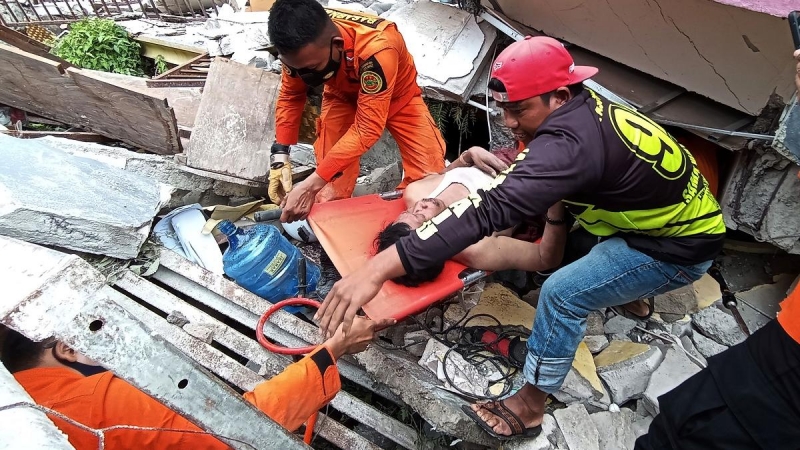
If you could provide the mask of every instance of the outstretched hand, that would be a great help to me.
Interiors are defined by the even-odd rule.
[[[473,166],[490,175],[495,176],[508,168],[508,165],[497,156],[485,149],[476,146],[467,150],[464,159]]]
[[[376,336],[376,332],[382,329],[395,324],[397,320],[391,319],[385,319],[374,321],[364,317],[356,317],[349,332],[345,333],[341,325],[326,343],[330,351],[337,359],[345,354],[352,354],[359,353],[365,350],[369,344]]]
[[[344,277],[334,284],[314,318],[318,322],[324,336],[329,337],[342,326],[341,330],[345,335],[349,333],[355,317],[360,308],[374,298],[381,289],[383,282],[375,280],[371,276],[361,276],[363,269]]]

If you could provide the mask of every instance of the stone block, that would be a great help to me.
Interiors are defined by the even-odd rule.
[[[639,324],[635,321],[622,316],[614,316],[605,323],[604,328],[604,333],[613,335],[614,334],[625,334],[629,332],[635,328]]]
[[[653,373],[643,397],[643,404],[648,411],[654,416],[659,413],[658,397],[670,391],[679,385],[684,381],[701,370],[701,368],[691,361],[684,352],[679,349],[673,348],[669,348],[666,352],[664,359],[657,369]]]
[[[599,377],[605,382],[614,403],[620,405],[633,398],[638,398],[646,389],[651,375],[661,361],[662,356],[661,350],[656,347],[637,343],[618,341],[612,341],[606,349],[594,358],[595,363]]]
[[[627,408],[623,408],[618,412],[598,412],[590,416],[595,425],[598,432],[600,450],[617,450],[632,449],[635,441],[635,435],[633,430],[634,412]]]
[[[691,337],[692,342],[694,343],[697,350],[703,357],[708,358],[728,349],[728,347],[718,343],[713,340],[708,338],[699,332],[695,331]]]
[[[692,316],[695,327],[704,335],[720,344],[731,346],[735,345],[743,341],[746,337],[740,329],[732,315],[726,313],[714,307],[710,307]]]
[[[584,337],[583,342],[587,345],[589,350],[592,354],[596,354],[600,352],[604,349],[609,345],[609,341],[605,335],[601,335],[599,336],[588,336]]]
[[[547,450],[566,449],[566,443],[562,433],[558,426],[555,418],[549,414],[545,414],[543,418],[542,427],[542,431],[540,435],[533,439],[518,439],[510,441],[502,446],[508,450]]]
[[[87,158],[77,157],[43,142],[20,139],[0,134],[0,154],[4,158],[0,169],[0,234],[31,242],[124,259],[135,258],[148,235],[155,215],[168,200],[171,190],[148,178]]]
[[[577,403],[584,404],[587,408],[605,410],[610,405],[610,398],[597,373],[592,355],[587,345],[582,342],[578,347],[572,367],[560,389],[553,396],[558,400],[569,405]]]
[[[718,283],[709,275],[705,274],[701,279],[694,283],[672,291],[656,296],[654,300],[654,312],[678,315],[692,314],[708,306],[721,297]]]
[[[604,335],[604,328],[605,318],[604,314],[598,311],[592,311],[587,318],[587,325],[585,334],[588,336],[593,336]]]
[[[515,326],[521,326],[527,330],[531,329],[535,315],[535,308],[523,301],[511,290],[497,283],[490,283],[485,286],[477,305],[469,311],[467,317],[472,317],[481,314],[487,314],[495,317],[497,321],[484,317],[479,317],[469,322],[469,326],[496,326],[498,320],[502,325]],[[445,314],[446,321],[453,322],[463,317],[465,311],[460,307],[456,308],[451,306]]]
[[[553,413],[559,427],[570,450],[600,450],[599,439],[599,434],[594,422],[584,406],[579,404],[575,404],[563,409],[558,409]]]

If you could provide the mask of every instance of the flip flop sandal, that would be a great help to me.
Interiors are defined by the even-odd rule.
[[[623,305],[611,307],[611,308],[616,314],[632,320],[643,322],[650,319],[654,312],[654,297],[650,297],[643,300],[647,307],[648,313],[644,316],[640,316],[626,309]]]
[[[505,441],[520,438],[535,438],[541,433],[542,429],[541,425],[529,428],[525,428],[523,421],[518,416],[505,406],[503,400],[479,405],[483,408],[487,410],[506,423],[512,431],[512,435],[501,435],[496,433],[476,412],[471,409],[469,405],[461,405],[462,411],[483,429],[489,435],[499,440]]]

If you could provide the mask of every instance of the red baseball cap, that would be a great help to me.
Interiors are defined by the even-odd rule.
[[[597,68],[589,66],[575,66],[573,58],[561,43],[552,38],[544,36],[526,36],[523,40],[513,43],[498,55],[492,66],[491,77],[501,81],[506,88],[506,92],[499,92],[491,91],[492,96],[496,101],[505,102],[514,102],[537,96],[560,88],[581,82],[593,76],[598,72]]]

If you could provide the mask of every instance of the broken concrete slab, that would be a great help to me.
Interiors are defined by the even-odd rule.
[[[373,169],[368,175],[358,177],[356,181],[356,185],[353,192],[353,197],[390,192],[396,189],[402,179],[402,169],[396,164],[390,164],[386,166]]]
[[[604,349],[609,345],[609,341],[606,336],[600,335],[602,336],[588,336],[584,337],[583,342],[588,346],[589,350],[592,354],[596,354],[600,352]]]
[[[405,350],[416,357],[422,357],[428,342],[431,338],[430,333],[424,330],[420,330],[407,333],[403,336]]]
[[[24,140],[0,135],[0,150],[4,163],[0,169],[0,234],[31,242],[127,259],[136,257],[150,230],[154,216],[169,199],[172,190],[155,181],[88,158],[80,158],[36,140]]]
[[[266,195],[265,187],[257,187],[253,185],[239,184],[213,179],[190,170],[179,164],[171,157],[134,152],[120,147],[112,147],[99,144],[79,142],[61,138],[47,137],[37,140],[75,156],[94,159],[129,172],[147,177],[174,188],[170,200],[163,208],[170,210],[182,206],[195,203],[208,206],[227,203],[227,197],[256,197]]]
[[[709,358],[728,349],[728,346],[720,344],[713,340],[708,338],[699,332],[695,332],[691,335],[691,339],[699,353],[705,358]]]
[[[611,402],[610,398],[597,373],[592,355],[587,345],[582,342],[577,349],[571,369],[560,389],[553,394],[556,399],[568,405],[578,403],[583,404],[588,408],[606,410]]]
[[[594,358],[598,374],[605,383],[611,395],[613,402],[620,405],[633,398],[637,398],[645,391],[651,374],[658,366],[662,358],[661,350],[657,347],[644,344],[620,341],[612,341],[609,346]]]
[[[568,446],[570,450],[599,450],[599,434],[596,426],[594,422],[583,405],[576,404],[563,409],[556,410],[553,414]]]
[[[557,424],[556,418],[549,414],[545,414],[543,418],[542,427],[542,431],[540,435],[533,439],[519,439],[513,440],[503,445],[503,448],[509,450],[547,450],[566,449],[567,445],[563,435]]]
[[[786,298],[786,294],[794,278],[794,274],[782,274],[774,277],[774,283],[757,286],[749,290],[737,292],[736,295],[739,304],[738,308],[748,328],[752,333],[759,329],[775,318],[780,309],[779,303]]]
[[[735,345],[743,341],[746,337],[740,329],[732,315],[726,313],[717,308],[712,307],[704,310],[692,316],[694,325],[702,334],[718,343],[729,346]]]
[[[654,312],[679,315],[691,314],[709,306],[721,297],[719,285],[710,275],[705,274],[701,279],[691,284],[660,295],[656,296],[654,300]]]
[[[674,335],[680,338],[690,335],[692,332],[692,322],[690,316],[686,315],[681,319],[670,324],[671,326],[669,332]]]
[[[743,231],[753,236],[759,241],[768,242],[792,254],[800,254],[800,221],[796,220],[797,212],[800,207],[800,180],[796,175],[800,168],[773,150],[757,148],[752,151],[742,152],[736,156],[733,172],[720,201],[723,211],[725,223],[731,229]]]
[[[441,99],[450,99],[466,102],[485,65],[489,64],[497,35],[496,29],[487,22],[478,23],[471,14],[456,8],[433,2],[414,2],[391,10],[383,17],[394,22],[402,32],[409,51],[412,55],[418,72],[418,83],[423,89],[426,96],[435,96]]]
[[[484,317],[477,317],[469,322],[469,326],[496,326],[498,321],[503,325],[520,326],[530,331],[536,312],[535,308],[520,299],[514,292],[498,283],[489,283],[485,287],[477,306],[471,309],[467,315],[467,318],[483,314],[493,315],[497,321]],[[445,314],[446,321],[454,322],[463,317],[464,313],[463,309],[450,307]]]
[[[604,333],[613,335],[616,334],[626,334],[635,328],[639,324],[635,321],[619,315],[613,317],[606,322],[604,326]]]
[[[639,419],[633,422],[632,426],[632,430],[636,439],[648,433],[651,424],[653,420],[653,417],[647,416]]]
[[[633,429],[634,415],[633,411],[627,408],[621,408],[619,412],[600,412],[592,414],[590,416],[598,432],[599,440],[599,450],[615,450],[632,449],[636,438]]]
[[[693,356],[703,364],[702,367],[707,367],[707,362],[705,358],[697,349],[689,336],[688,335],[680,338],[680,341],[684,348],[689,354]]]
[[[672,347],[666,351],[664,359],[651,376],[643,397],[643,404],[648,411],[654,416],[658,414],[660,410],[659,408],[658,397],[670,391],[701,370],[701,368],[692,362],[682,350]]]

